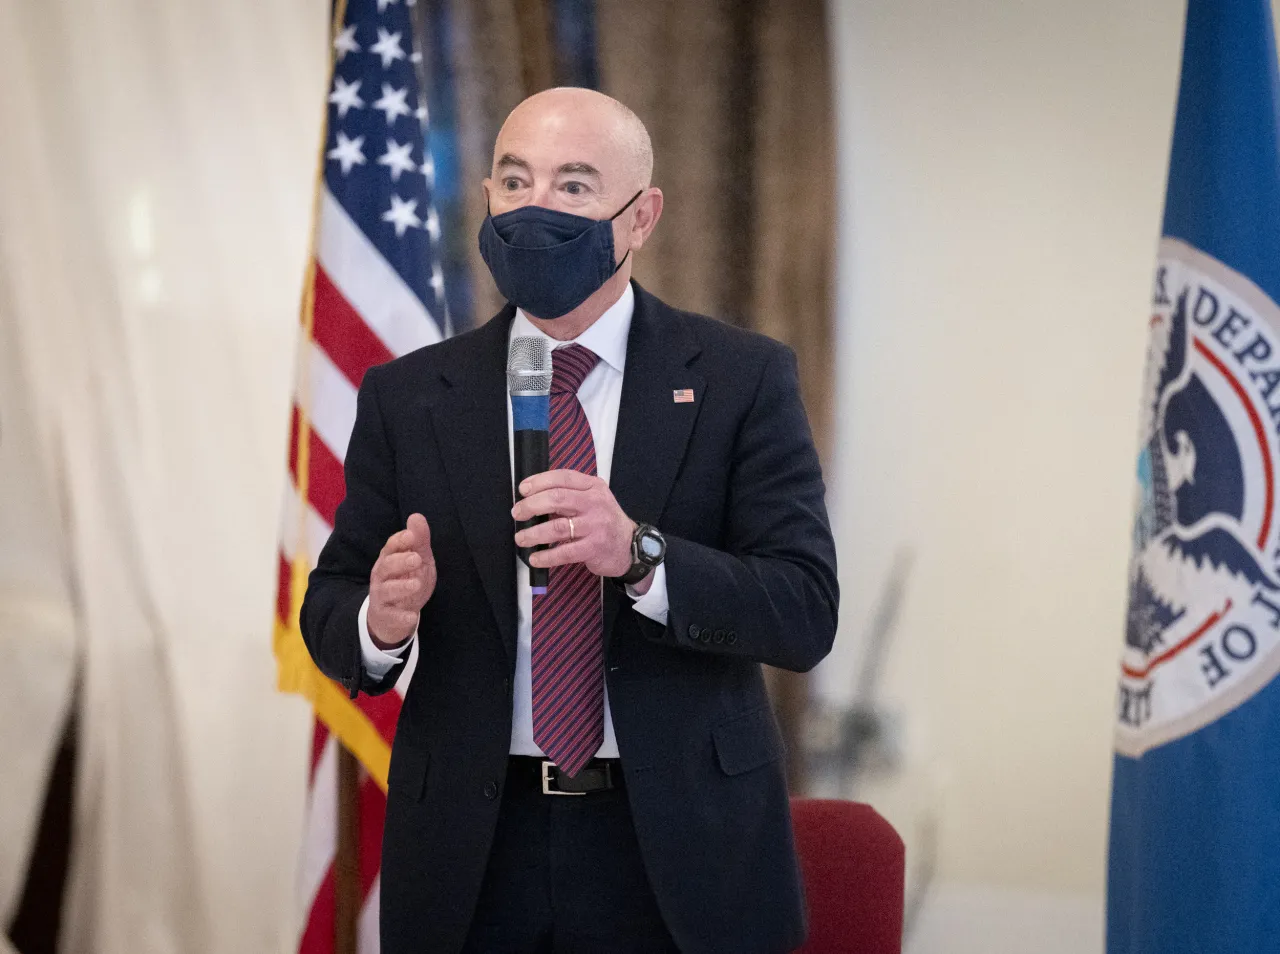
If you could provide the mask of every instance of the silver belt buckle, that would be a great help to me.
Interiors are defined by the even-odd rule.
[[[551,780],[550,769],[553,767],[559,767],[555,763],[549,760],[542,760],[542,793],[548,795],[571,796],[581,796],[588,793],[582,792],[569,792],[551,788]]]

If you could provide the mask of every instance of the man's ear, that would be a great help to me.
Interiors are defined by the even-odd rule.
[[[631,242],[630,247],[634,250],[640,249],[654,229],[661,215],[664,202],[663,192],[655,187],[650,187],[636,201],[636,210],[631,231]]]

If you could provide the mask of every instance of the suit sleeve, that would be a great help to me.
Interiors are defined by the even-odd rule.
[[[367,371],[358,393],[356,418],[344,463],[346,496],[337,509],[334,529],[312,570],[300,617],[302,634],[311,656],[320,670],[347,689],[353,699],[362,690],[374,696],[392,688],[404,667],[403,660],[378,679],[365,670],[359,635],[359,613],[369,591],[371,570],[388,538],[403,528],[397,499],[394,455],[386,435],[378,399],[378,368]]]
[[[801,399],[794,351],[780,347],[764,368],[752,406],[738,434],[730,478],[724,550],[669,536],[666,565],[669,612],[661,640],[690,650],[743,657],[793,671],[808,671],[830,652],[836,630],[838,602],[835,550],[824,501],[825,491],[819,461]]]

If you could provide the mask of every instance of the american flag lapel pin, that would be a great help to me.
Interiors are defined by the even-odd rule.
[[[678,389],[673,391],[673,402],[677,404],[688,403],[693,403],[695,399],[693,389]]]

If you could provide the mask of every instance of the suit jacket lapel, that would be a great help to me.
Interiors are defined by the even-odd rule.
[[[443,372],[445,392],[432,408],[433,421],[453,498],[470,552],[495,615],[502,639],[513,665],[516,651],[517,609],[514,576],[515,560],[514,525],[509,511],[513,501],[508,434],[506,367],[508,332],[514,309],[508,306],[475,334],[475,357]]]
[[[635,521],[660,526],[660,519],[686,451],[688,440],[705,396],[705,380],[687,366],[701,350],[700,344],[673,319],[673,310],[635,284],[636,302],[630,330],[610,481],[611,489],[625,513]],[[605,599],[605,636],[607,645],[619,609],[626,600],[610,587],[605,590],[615,596]],[[693,402],[676,403],[674,392],[692,390]]]

